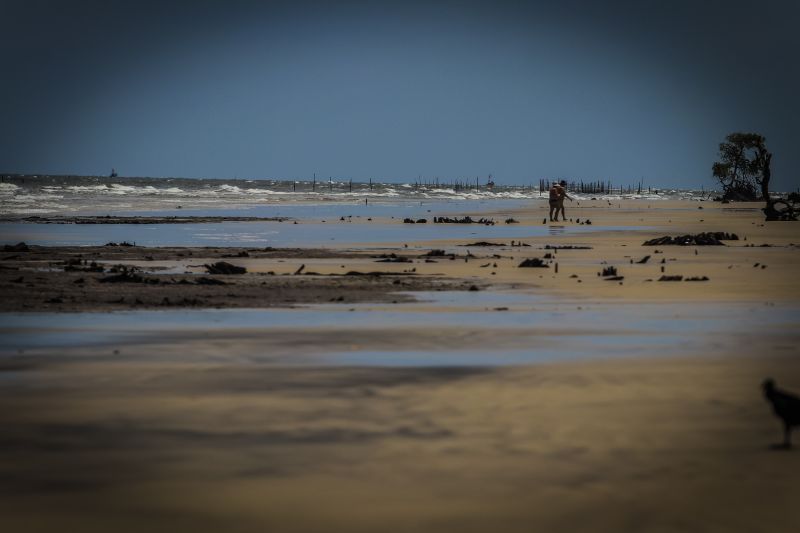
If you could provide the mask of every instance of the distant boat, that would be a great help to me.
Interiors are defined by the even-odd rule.
[[[488,179],[486,187],[488,190],[492,190],[495,184],[493,180],[493,178],[491,174],[488,177]]]
[[[118,175],[115,169],[113,167],[110,174],[111,179],[112,178],[114,178],[118,176]]]

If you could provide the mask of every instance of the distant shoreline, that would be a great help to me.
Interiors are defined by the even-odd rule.
[[[0,217],[0,223],[64,224],[178,224],[201,223],[242,222],[284,222],[292,219],[288,217],[226,216],[131,216],[89,215],[87,216],[36,216],[14,217],[6,216]]]

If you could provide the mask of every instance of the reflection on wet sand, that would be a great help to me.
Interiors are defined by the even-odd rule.
[[[798,467],[798,454],[777,454],[768,448],[778,430],[758,392],[758,379],[767,373],[800,379],[800,369],[790,360],[701,357],[498,368],[440,368],[284,367],[268,365],[141,361],[133,354],[111,362],[41,360],[36,365],[3,367],[2,412],[0,506],[9,531],[220,531],[395,531],[578,530],[638,531],[655,529],[756,530],[800,525],[784,513],[797,493],[794,480],[783,474]]]

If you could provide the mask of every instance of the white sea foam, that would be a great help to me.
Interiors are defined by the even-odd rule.
[[[0,183],[0,214],[76,212],[93,212],[112,213],[130,209],[141,211],[172,209],[176,207],[203,209],[214,208],[238,209],[250,206],[309,204],[363,203],[364,198],[372,202],[428,201],[445,202],[500,200],[526,201],[545,198],[538,189],[496,186],[493,190],[432,185],[368,183],[352,183],[345,181],[317,182],[315,186],[311,181],[238,180],[220,180],[168,178],[145,178],[37,177],[26,176]],[[664,189],[657,192],[644,192],[640,194],[592,194],[569,192],[577,200],[617,201],[622,198],[641,199],[655,201],[665,199],[699,199],[704,196],[698,191]]]
[[[89,185],[85,186],[79,185],[75,185],[73,186],[68,186],[65,188],[69,191],[77,193],[86,192],[104,192],[108,190],[111,186],[103,185]]]

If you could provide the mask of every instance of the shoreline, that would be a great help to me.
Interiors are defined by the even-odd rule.
[[[160,307],[165,296],[172,305],[191,307],[254,307],[328,302],[393,301],[392,289],[411,291],[441,289],[463,290],[475,285],[478,289],[515,288],[566,301],[651,302],[719,302],[742,301],[762,304],[796,301],[800,291],[800,280],[795,274],[800,252],[800,226],[789,222],[762,223],[756,209],[694,206],[675,210],[671,204],[656,205],[637,201],[614,207],[582,206],[567,212],[583,222],[590,215],[593,233],[561,233],[554,224],[549,234],[508,238],[487,235],[476,225],[467,238],[407,241],[404,245],[381,242],[331,247],[291,248],[244,246],[141,247],[120,241],[103,246],[5,246],[0,253],[0,309],[7,311],[61,309],[75,311],[106,308]],[[707,232],[736,233],[738,240],[722,241],[720,246],[644,246],[646,240]],[[197,286],[195,280],[208,276],[203,265],[223,261],[248,269],[244,276],[225,278],[235,296],[226,298],[225,286]],[[501,236],[506,227],[525,236],[525,228],[539,225],[544,205],[523,210],[482,213],[497,219],[510,216],[520,223],[496,228]],[[161,280],[167,283],[120,283],[101,286],[97,281],[118,264],[148,280]],[[382,220],[332,224],[331,232],[339,228],[404,225],[401,221]],[[263,284],[264,289],[283,289],[289,295],[262,290],[257,298],[249,290]],[[123,291],[126,303],[112,304],[110,295]],[[525,260],[540,261],[540,268],[520,268]],[[91,305],[80,304],[83,294],[92,294]],[[85,272],[93,261],[103,272]],[[170,293],[154,300],[161,287]],[[609,276],[600,275],[612,266],[616,273]],[[137,291],[148,295],[137,305]]]
[[[0,223],[60,224],[180,224],[238,222],[284,222],[292,220],[290,217],[226,216],[204,216],[200,215],[178,216],[149,216],[145,215],[137,216],[85,215],[75,215],[71,216],[55,215],[27,216],[13,217],[5,215],[0,218]]]

